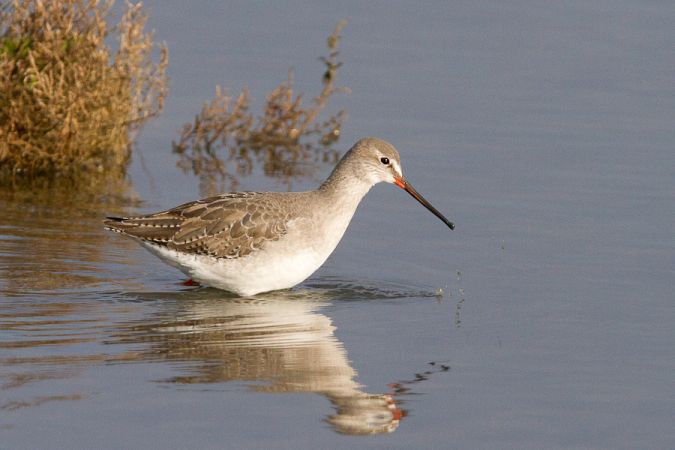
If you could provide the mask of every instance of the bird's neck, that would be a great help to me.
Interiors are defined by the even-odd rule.
[[[372,183],[363,179],[357,175],[358,172],[351,165],[349,159],[343,159],[335,168],[326,181],[320,186],[318,190],[327,200],[343,207],[350,207],[355,210],[362,199],[368,192],[373,185]]]

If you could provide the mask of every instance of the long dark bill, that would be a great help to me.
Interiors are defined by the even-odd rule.
[[[395,184],[403,189],[419,202],[426,208],[445,223],[451,230],[454,230],[455,226],[453,222],[450,221],[427,201],[424,197],[415,190],[407,181],[401,179],[395,178]]]

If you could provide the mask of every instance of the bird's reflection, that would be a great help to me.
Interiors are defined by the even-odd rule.
[[[328,303],[307,292],[283,292],[259,296],[254,299],[183,299],[175,302],[164,302],[167,308],[156,318],[123,327],[114,340],[121,343],[144,343],[144,360],[152,357],[179,362],[185,373],[166,381],[185,384],[236,381],[251,381],[253,390],[263,392],[313,392],[329,398],[335,411],[325,419],[337,432],[349,434],[374,434],[394,431],[406,413],[397,407],[392,394],[366,394],[355,379],[358,372],[350,366],[344,346],[334,335],[335,327],[329,317],[319,311]],[[197,290],[213,294],[212,290]]]

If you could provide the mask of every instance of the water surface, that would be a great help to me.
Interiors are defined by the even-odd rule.
[[[319,4],[308,2],[245,4],[151,2],[151,24],[171,50],[171,93],[165,114],[144,130],[131,176],[140,203],[4,195],[0,199],[0,448],[500,448],[675,448],[675,348],[674,258],[675,74],[675,8],[668,2],[490,2],[409,4],[403,2]],[[318,273],[296,289],[241,300],[216,290],[180,286],[182,276],[129,241],[101,230],[102,216],[168,208],[199,196],[199,181],[177,170],[169,144],[220,84],[236,90],[248,85],[259,104],[293,65],[299,89],[312,93],[319,90],[323,41],[341,17],[349,20],[341,47],[345,64],[339,81],[353,90],[334,104],[350,113],[339,145],[345,150],[359,137],[375,134],[394,143],[402,153],[404,173],[421,193],[458,226],[453,232],[394,186],[376,186],[365,199],[338,250]],[[244,189],[276,189],[274,181],[255,175],[241,181]],[[318,180],[297,180],[296,189],[312,188]]]

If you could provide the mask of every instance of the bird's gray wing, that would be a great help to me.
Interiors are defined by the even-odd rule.
[[[279,240],[287,232],[288,214],[268,193],[263,195],[253,192],[225,194],[187,203],[163,212],[137,217],[109,218],[105,222],[106,228],[115,231],[174,250],[190,254],[206,255],[220,258],[233,259],[245,256],[263,247],[266,242]]]

